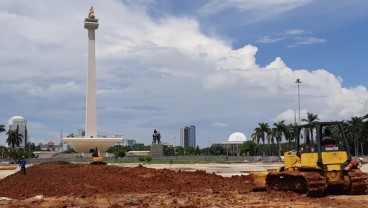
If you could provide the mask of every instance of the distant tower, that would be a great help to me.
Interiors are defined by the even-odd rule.
[[[24,148],[26,143],[28,142],[27,124],[27,120],[24,117],[20,116],[13,116],[15,117],[11,117],[8,122],[9,126],[9,130],[16,130],[18,126],[19,131],[18,133],[22,135],[22,141],[19,146],[19,147]]]
[[[88,18],[85,18],[84,24],[84,28],[88,29],[88,68],[87,79],[86,102],[86,107],[85,138],[93,138],[97,137],[97,127],[96,104],[96,68],[95,45],[95,30],[99,27],[98,19],[95,18],[93,7],[91,7],[89,13]]]
[[[196,127],[193,125],[189,126],[191,127],[186,127],[182,129],[180,129],[180,146],[185,147],[196,147]]]
[[[98,19],[95,18],[93,7],[91,7],[87,18],[85,18],[84,24],[84,28],[88,30],[88,65],[86,99],[86,117],[85,130],[84,134],[85,138],[77,137],[71,137],[63,138],[62,141],[63,143],[68,145],[73,148],[77,152],[82,152],[87,153],[93,151],[97,148],[100,152],[106,152],[108,148],[117,143],[121,143],[123,139],[122,137],[116,138],[101,137],[97,137],[96,95],[96,68],[95,45],[95,30],[99,28]],[[80,131],[79,134],[83,134]]]

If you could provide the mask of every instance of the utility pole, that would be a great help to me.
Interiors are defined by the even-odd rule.
[[[297,83],[298,89],[298,107],[299,121],[299,126],[301,123],[300,108],[300,86],[298,86],[302,83],[300,79],[297,79],[295,83]]]
[[[175,157],[176,148],[176,144],[175,143],[176,137],[174,135],[174,155]]]

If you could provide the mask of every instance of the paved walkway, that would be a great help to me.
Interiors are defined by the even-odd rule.
[[[18,166],[16,169],[12,170],[0,170],[0,180],[19,171],[20,169]]]
[[[283,163],[231,163],[227,164],[217,163],[197,163],[193,164],[141,164],[145,167],[150,168],[161,169],[165,169],[163,168],[174,170],[193,171],[200,170],[205,171],[208,173],[213,173],[227,177],[227,176],[240,175],[246,175],[252,172],[265,171],[269,169],[275,169],[281,166]],[[128,164],[124,163],[118,165],[128,167],[134,167],[140,165],[136,163],[132,164]]]

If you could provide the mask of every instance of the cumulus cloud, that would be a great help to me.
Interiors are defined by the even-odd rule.
[[[168,140],[179,135],[179,129],[192,124],[197,126],[199,144],[209,137],[219,140],[226,138],[233,127],[241,125],[242,131],[249,135],[260,120],[269,122],[280,120],[294,121],[297,103],[297,90],[296,79],[301,79],[302,83],[300,87],[302,116],[309,112],[319,114],[321,119],[332,120],[345,119],[350,116],[364,113],[364,102],[344,102],[345,100],[360,101],[368,96],[367,89],[363,86],[348,88],[342,87],[342,79],[324,69],[291,69],[280,56],[264,66],[259,65],[256,59],[258,50],[256,46],[246,44],[242,47],[234,49],[228,40],[202,33],[200,21],[192,17],[182,16],[166,16],[159,19],[152,19],[147,13],[146,8],[111,0],[109,3],[98,2],[94,5],[96,17],[99,18],[100,26],[96,32],[97,64],[98,119],[99,133],[108,135],[122,134],[128,138],[134,138],[138,142],[149,143],[153,129],[159,129],[163,136],[163,140]],[[4,107],[0,108],[0,119],[5,120],[14,115],[22,115],[33,124],[29,130],[33,138],[56,140],[60,132],[75,132],[84,126],[85,90],[85,81],[87,62],[87,32],[83,27],[83,21],[89,11],[89,3],[80,1],[67,1],[56,5],[47,1],[28,3],[21,1],[9,1],[0,3],[0,23],[7,26],[0,35],[6,44],[0,46],[0,65],[2,72],[0,96]],[[201,9],[209,11],[213,8],[218,12],[230,6],[244,10],[262,6],[275,8],[278,12],[306,4],[311,1],[283,1],[229,1],[227,6],[221,1],[211,1]],[[323,39],[297,39],[296,45],[323,43]],[[296,36],[304,33],[300,29],[287,31],[287,34]],[[18,8],[30,9],[28,13]]]

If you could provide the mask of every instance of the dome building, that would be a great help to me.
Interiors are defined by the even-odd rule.
[[[227,150],[227,155],[238,156],[239,156],[239,146],[245,142],[247,141],[247,139],[245,135],[243,133],[239,132],[234,132],[229,136],[228,141],[219,143],[215,143],[210,146],[220,146],[225,149]]]
[[[246,137],[243,133],[239,132],[236,132],[232,133],[229,137],[228,142],[231,143],[237,143],[241,144],[246,141],[247,141]]]
[[[22,141],[19,146],[20,148],[24,148],[26,143],[28,142],[27,124],[27,120],[24,117],[20,116],[12,116],[8,121],[9,126],[9,130],[13,130],[13,131],[17,129],[17,128],[19,129],[18,133],[22,135]]]

